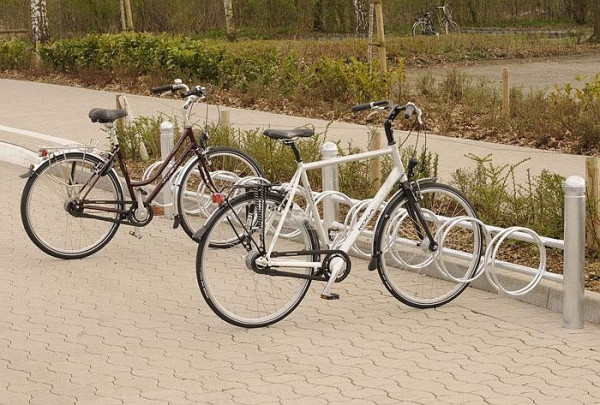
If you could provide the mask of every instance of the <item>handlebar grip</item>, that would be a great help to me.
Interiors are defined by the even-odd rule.
[[[164,92],[173,91],[173,85],[164,85],[166,86],[162,86],[156,87],[151,89],[151,92],[155,94],[164,93]]]
[[[181,98],[185,98],[193,95],[201,97],[205,97],[207,94],[204,88],[200,86],[196,86],[196,87],[188,91],[181,94]]]
[[[381,101],[372,102],[353,106],[351,109],[352,112],[356,112],[365,110],[373,108],[373,107],[386,105],[390,104],[388,100],[379,100]]]

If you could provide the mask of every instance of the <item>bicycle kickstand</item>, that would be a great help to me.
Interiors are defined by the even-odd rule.
[[[140,232],[139,227],[135,227],[134,230],[130,231],[129,232],[130,235],[136,237],[137,239],[141,239],[142,237],[141,233]]]

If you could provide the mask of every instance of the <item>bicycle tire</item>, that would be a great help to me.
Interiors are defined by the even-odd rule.
[[[247,328],[252,328],[268,326],[283,319],[297,307],[304,297],[310,285],[311,280],[307,278],[298,278],[260,274],[249,267],[248,258],[256,250],[248,251],[238,236],[238,243],[232,243],[228,249],[212,243],[213,239],[222,240],[230,235],[248,235],[249,228],[257,240],[260,232],[265,231],[265,246],[269,246],[273,236],[275,225],[281,218],[280,208],[284,202],[283,196],[269,191],[265,197],[265,220],[261,225],[253,213],[257,212],[254,192],[248,192],[232,199],[229,204],[224,204],[211,217],[199,242],[197,253],[196,266],[197,281],[202,295],[210,308],[223,320],[234,325]],[[284,227],[292,226],[300,230],[300,235],[293,239],[279,237],[276,242],[275,251],[315,250],[318,246],[315,233],[302,210],[295,210],[287,215]],[[310,276],[315,271],[310,267],[304,268],[283,268],[283,270]],[[319,259],[313,255],[307,254],[290,259],[314,261]]]
[[[212,212],[217,208],[212,204],[210,191],[202,181],[198,167],[198,157],[193,157],[195,163],[188,165],[186,172],[182,175],[177,195],[177,212],[182,227],[188,236],[193,237],[194,233],[202,227]],[[218,190],[234,183],[236,179],[248,176],[265,177],[259,165],[247,154],[237,149],[224,146],[210,148],[206,153],[211,173],[216,174],[211,177]]]
[[[423,35],[427,35],[427,25],[425,22],[421,21],[416,21],[412,26],[411,30],[412,36]]]
[[[22,223],[28,236],[36,246],[49,255],[63,259],[80,259],[95,253],[104,247],[114,236],[120,224],[96,219],[77,217],[67,212],[66,205],[78,192],[77,186],[85,184],[92,174],[92,169],[105,163],[100,157],[80,152],[66,152],[51,157],[42,163],[30,176],[23,190],[20,207]],[[115,204],[103,204],[106,208],[122,209],[123,193],[121,184],[114,170],[110,170],[107,174],[101,177],[87,196],[88,200],[113,200]],[[119,213],[87,210],[86,212],[113,220],[118,220]]]
[[[401,191],[394,196],[382,214],[376,232],[374,251],[378,253],[378,271],[384,284],[393,296],[405,304],[417,308],[433,308],[450,302],[462,293],[467,286],[468,282],[459,282],[443,275],[437,264],[437,253],[441,248],[453,258],[444,262],[447,270],[457,279],[468,279],[477,271],[483,250],[483,234],[480,227],[454,227],[452,233],[447,235],[445,246],[440,246],[433,252],[428,248],[429,244],[426,236],[418,236],[414,224],[406,208],[408,200],[405,194]],[[445,220],[461,216],[476,217],[475,209],[464,195],[451,186],[431,182],[418,185],[419,204],[425,219],[433,235]]]
[[[451,21],[446,25],[447,34],[460,34],[461,32],[460,28],[456,22],[455,21]]]

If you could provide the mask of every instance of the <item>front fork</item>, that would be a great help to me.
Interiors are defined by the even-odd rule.
[[[407,211],[416,232],[420,240],[424,240],[426,236],[429,241],[429,250],[433,252],[438,249],[438,245],[426,221],[422,210],[419,204],[417,195],[409,181],[405,181],[401,185],[404,193],[407,199]]]

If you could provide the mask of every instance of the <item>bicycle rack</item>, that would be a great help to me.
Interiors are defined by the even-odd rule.
[[[424,209],[423,213],[426,219],[437,224],[436,240],[440,248],[433,255],[427,255],[425,260],[419,263],[408,263],[390,248],[394,242],[405,243],[409,247],[409,241],[397,241],[390,239],[384,249],[397,264],[416,271],[422,270],[433,263],[442,277],[457,283],[470,283],[485,275],[489,283],[497,290],[509,296],[521,296],[531,291],[539,284],[546,272],[546,252],[544,243],[538,234],[529,228],[515,227],[494,230],[495,237],[482,221],[471,217],[463,216],[450,219],[436,216],[433,212]],[[499,248],[510,239],[517,239],[535,244],[539,252],[539,265],[530,282],[523,287],[511,290],[504,286],[498,273],[498,267],[508,268],[528,275],[532,275],[518,266],[498,260]],[[485,253],[480,259],[480,264],[474,273],[467,277],[457,277],[451,274],[446,265],[446,261],[450,257],[455,258],[468,259],[470,254],[443,247],[449,233],[457,227],[469,228],[478,227],[482,233],[482,241],[486,247]],[[337,231],[331,243],[332,249],[342,244],[349,231],[358,221],[362,212],[371,200],[356,200],[338,191],[329,190],[321,192],[312,192],[315,205],[323,204],[327,199],[347,206],[348,210],[342,222],[333,221],[329,230]],[[236,185],[246,185],[255,182],[269,183],[266,179],[258,177],[239,178],[236,174],[224,170],[211,173],[212,180],[225,180]],[[388,222],[386,234],[396,234],[403,221],[408,219],[408,212],[402,211]],[[357,241],[350,249],[357,255],[364,258],[371,258],[371,251],[359,246]],[[208,216],[211,202],[209,198],[199,202],[196,212]],[[143,181],[150,178],[152,173],[163,163],[159,161],[149,166],[142,176]],[[200,181],[197,192],[189,191],[190,197],[197,195],[205,195],[207,185]],[[179,174],[175,174],[167,185],[176,198],[177,188],[175,184]],[[292,238],[299,236],[299,229],[288,233],[282,233],[281,237]],[[366,229],[360,234],[370,239],[373,235],[373,231]],[[296,195],[306,195],[306,190],[299,185]],[[284,183],[277,187],[289,190],[289,184]],[[239,188],[231,196],[241,193],[245,189]],[[312,213],[304,211],[308,218],[312,218]],[[378,209],[383,211],[385,203]],[[160,206],[169,206],[155,203]]]
[[[386,250],[394,261],[398,264],[416,271],[422,270],[433,263],[443,278],[459,283],[469,283],[475,281],[484,274],[492,287],[508,296],[518,296],[523,295],[533,290],[543,278],[546,273],[546,266],[547,256],[544,242],[536,232],[528,228],[514,227],[499,230],[494,229],[495,236],[492,237],[492,231],[481,221],[475,218],[464,216],[453,218],[438,217],[431,211],[424,209],[423,214],[427,220],[437,223],[437,231],[434,237],[440,247],[435,254],[427,255],[425,260],[419,263],[408,263],[390,249],[394,240],[388,240]],[[443,247],[449,233],[457,227],[463,227],[468,228],[479,227],[482,233],[482,242],[486,248],[485,253],[481,256],[479,265],[473,274],[467,277],[457,277],[451,274],[446,265],[446,261],[450,257],[468,259],[470,254]],[[500,267],[528,275],[532,275],[523,267],[498,260],[500,248],[509,239],[516,239],[535,244],[539,252],[539,265],[530,282],[523,287],[511,290],[503,285],[499,273]],[[342,203],[350,207],[342,223],[335,222],[332,224],[339,232],[332,242],[332,247],[339,246],[347,235],[349,230],[356,224],[364,208],[369,204],[370,200],[355,200],[338,191],[329,190],[313,193],[314,201],[317,206],[328,198],[338,203]],[[384,232],[385,235],[396,233],[403,221],[408,219],[408,213],[404,210],[390,220],[387,226],[392,232]],[[364,258],[371,258],[371,250],[366,251],[356,242],[351,248],[354,253]],[[373,231],[365,229],[361,234],[372,239]],[[282,236],[287,237],[296,237],[296,232]],[[306,192],[300,187],[299,194]],[[399,241],[408,245],[408,241]],[[312,216],[307,212],[308,218]]]

